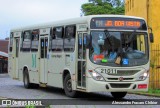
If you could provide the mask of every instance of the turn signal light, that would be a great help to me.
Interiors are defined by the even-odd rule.
[[[93,72],[93,70],[88,70],[88,72]]]

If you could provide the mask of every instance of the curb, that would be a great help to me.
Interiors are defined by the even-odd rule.
[[[159,97],[160,99],[160,95],[152,94],[144,93],[140,93],[128,92],[130,94],[134,94],[146,96],[155,97]]]
[[[0,78],[4,78],[9,77],[9,76],[8,72],[7,74],[0,74]]]
[[[0,76],[9,76],[9,74],[7,73],[0,73]]]

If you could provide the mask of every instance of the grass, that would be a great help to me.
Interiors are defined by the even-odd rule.
[[[160,89],[153,89],[149,88],[147,92],[134,92],[136,93],[144,95],[142,94],[147,95],[148,95],[160,97]]]
[[[160,89],[153,89],[149,88],[148,92],[145,92],[151,94],[156,94],[160,96]]]

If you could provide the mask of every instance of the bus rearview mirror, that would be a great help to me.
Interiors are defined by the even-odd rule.
[[[150,42],[153,43],[154,41],[154,37],[153,33],[151,33],[149,34],[150,38]]]

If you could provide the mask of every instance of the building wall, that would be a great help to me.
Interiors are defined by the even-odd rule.
[[[128,15],[135,16],[139,16],[144,18],[147,19],[147,7],[146,9],[147,5],[147,0],[125,0],[125,14]]]
[[[160,35],[160,0],[149,0],[152,1],[151,4],[151,10],[152,8],[150,15],[151,19],[150,17],[150,22],[152,25],[154,35],[155,39],[154,41],[156,41],[153,43],[158,44],[160,44],[160,37],[159,39]]]
[[[125,14],[128,15],[141,17],[145,18],[148,24],[148,26],[152,28],[154,36],[154,43],[152,43],[150,47],[151,47],[151,64],[150,81],[150,87],[155,88],[160,88],[160,21],[160,17],[159,13],[160,9],[160,0],[125,0]],[[151,32],[150,29],[149,32]]]
[[[154,44],[160,44],[159,36],[160,30],[160,22],[159,24],[160,19],[160,15],[157,13],[160,13],[160,12],[158,12],[160,9],[160,0],[125,0],[125,14],[128,15],[141,17],[145,18],[148,24],[148,26],[152,28],[153,29],[154,37]]]
[[[7,53],[8,53],[8,45],[9,41],[7,40],[0,40],[0,51]]]
[[[8,66],[8,58],[4,57],[1,55],[0,56],[0,74],[3,73],[7,73],[8,72],[8,68],[7,70]],[[9,41],[7,40],[0,40],[0,51],[3,52],[8,53],[8,45]]]

